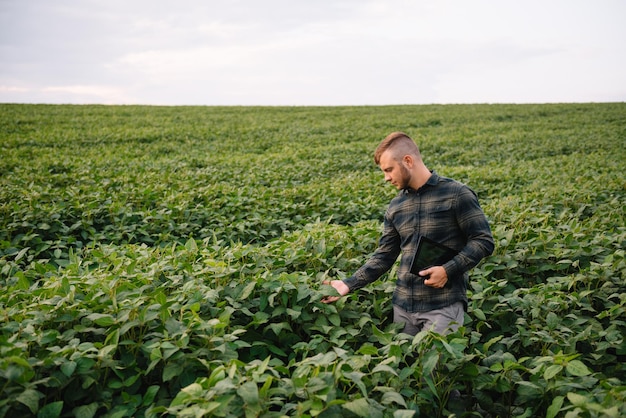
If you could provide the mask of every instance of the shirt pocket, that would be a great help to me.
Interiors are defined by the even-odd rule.
[[[431,207],[429,212],[433,216],[444,216],[449,215],[449,214],[452,210],[452,201],[450,200],[446,200],[448,201],[443,201],[434,203]]]
[[[438,231],[442,229],[446,229],[455,224],[455,216],[453,207],[453,203],[450,199],[445,201],[435,202],[429,209],[427,217],[429,229],[433,229]]]

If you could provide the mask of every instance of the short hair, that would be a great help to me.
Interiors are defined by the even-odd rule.
[[[404,155],[411,154],[421,159],[421,156],[417,144],[406,134],[402,132],[393,132],[386,137],[377,147],[374,154],[374,160],[377,165],[380,165],[380,159],[382,154],[389,149],[396,151],[393,158],[397,160],[404,157]]]

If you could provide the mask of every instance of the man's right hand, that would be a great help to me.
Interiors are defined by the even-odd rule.
[[[343,281],[339,280],[334,280],[330,281],[324,281],[323,284],[332,286],[341,296],[328,296],[320,300],[324,303],[332,303],[338,300],[343,296],[349,293],[349,289],[347,285]]]

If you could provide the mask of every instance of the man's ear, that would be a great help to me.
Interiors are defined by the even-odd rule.
[[[408,168],[412,168],[414,164],[414,158],[409,154],[408,154],[404,156],[402,160],[403,162],[407,167]]]

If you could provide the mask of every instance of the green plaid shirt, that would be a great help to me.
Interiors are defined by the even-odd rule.
[[[393,303],[408,312],[421,312],[439,309],[460,301],[467,307],[468,271],[493,252],[494,242],[487,219],[478,202],[476,194],[467,186],[454,180],[442,177],[433,172],[425,185],[418,190],[404,189],[391,201],[384,217],[384,230],[377,249],[367,262],[350,277],[343,281],[352,292],[378,279],[392,267],[399,255],[401,255],[396,288],[393,295]],[[458,251],[457,255],[451,260],[443,265],[448,275],[448,282],[441,290],[424,285],[424,278],[411,273],[410,268],[416,249],[417,242],[420,234]]]

